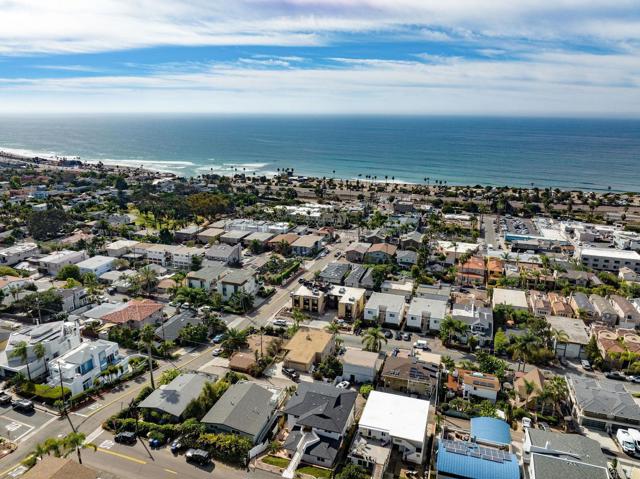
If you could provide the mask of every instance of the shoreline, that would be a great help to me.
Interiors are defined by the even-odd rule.
[[[53,168],[109,171],[114,173],[123,172],[128,172],[136,174],[142,172],[154,173],[160,178],[194,178],[214,175],[235,178],[243,175],[247,178],[257,178],[264,177],[272,179],[287,170],[283,167],[279,173],[260,174],[256,172],[243,172],[239,169],[207,172],[203,171],[198,174],[183,174],[165,169],[151,166],[152,160],[141,160],[141,166],[124,165],[118,164],[116,160],[85,160],[78,156],[50,155],[31,155],[0,148],[0,162],[5,161],[14,162],[36,166]],[[414,182],[395,179],[378,179],[362,177],[341,177],[338,173],[322,177],[293,172],[295,177],[306,178],[313,181],[327,181],[358,182],[363,184],[380,185],[395,187],[404,188],[426,187],[431,188],[483,188],[487,187],[496,188],[506,188],[514,190],[529,191],[550,189],[568,192],[592,192],[598,195],[610,194],[633,195],[640,195],[640,191],[620,190],[601,188],[591,189],[576,187],[569,188],[544,186],[519,186],[476,183],[459,184],[450,183],[446,180],[436,180],[424,182]]]

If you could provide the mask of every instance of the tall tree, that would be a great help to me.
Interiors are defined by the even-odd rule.
[[[28,361],[28,346],[26,341],[21,341],[14,345],[13,350],[10,352],[9,357],[14,358],[19,358],[22,363],[26,365],[28,380],[30,381],[32,380]]]
[[[362,342],[363,346],[366,351],[377,352],[381,350],[383,342],[386,343],[388,342],[381,329],[378,325],[367,329],[363,335]]]
[[[148,359],[148,364],[150,376],[150,380],[152,389],[155,389],[155,385],[153,373],[153,367],[152,348],[155,337],[155,331],[152,325],[148,324],[141,329],[140,335],[140,340],[143,345],[146,346]]]

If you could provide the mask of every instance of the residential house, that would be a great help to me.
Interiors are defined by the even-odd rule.
[[[283,233],[275,236],[275,237],[268,241],[268,246],[272,249],[284,253],[299,239],[299,235],[292,233]]]
[[[158,323],[162,320],[163,316],[162,312],[163,308],[162,304],[152,300],[146,299],[141,300],[131,300],[125,303],[122,307],[103,316],[102,320],[106,322],[121,325],[135,329],[142,329],[145,325]]]
[[[50,275],[55,276],[64,266],[78,263],[88,257],[84,250],[77,251],[69,250],[61,250],[52,253],[39,259],[39,267]]]
[[[308,328],[300,328],[284,347],[287,352],[284,362],[285,367],[294,369],[303,372],[309,372],[314,364],[319,363],[335,351],[335,337],[331,334],[323,330]]]
[[[362,265],[352,265],[351,270],[347,276],[344,281],[344,285],[350,287],[357,287],[355,288],[361,287],[361,280],[367,271],[369,269]]]
[[[430,402],[419,399],[395,395],[378,391],[371,391],[359,421],[357,433],[351,446],[348,457],[351,462],[364,468],[375,477],[383,477],[389,463],[390,454],[392,449],[397,449],[404,461],[420,465],[424,463],[429,454],[428,441],[428,434]],[[393,403],[393,407],[388,406]]]
[[[342,377],[353,383],[374,383],[382,362],[378,353],[366,351],[355,348],[346,348],[345,352],[339,357],[343,365],[343,370]]]
[[[106,245],[105,248],[108,256],[113,257],[119,258],[123,256],[132,252],[134,247],[140,242],[132,240],[120,239],[122,240],[117,240]]]
[[[377,243],[372,245],[367,251],[365,255],[365,262],[370,263],[380,264],[387,263],[392,263],[394,259],[397,250],[397,246],[387,243]]]
[[[632,282],[638,282],[640,276],[631,269],[627,267],[621,267],[618,273],[618,278],[623,281]]]
[[[610,433],[619,428],[637,428],[640,424],[640,408],[631,395],[626,389],[622,383],[607,379],[598,379],[584,376],[566,375],[567,383],[571,402],[573,406],[573,414],[578,424],[589,429],[604,430]]]
[[[387,357],[381,373],[380,379],[384,387],[407,394],[415,394],[426,397],[430,397],[435,391],[438,383],[439,365],[434,363],[419,360],[418,358],[411,356],[396,355]]]
[[[596,338],[596,343],[603,358],[610,366],[619,367],[622,365],[621,356],[626,356],[628,352],[640,356],[640,336],[632,329],[623,329],[619,328],[615,330],[609,327],[598,325],[592,326],[592,333]]]
[[[587,295],[581,292],[573,292],[570,297],[569,302],[570,305],[575,312],[576,316],[582,319],[590,321],[597,320],[598,314],[592,303],[590,301]]]
[[[189,225],[185,227],[175,231],[174,234],[174,238],[176,242],[180,242],[195,241],[197,238],[199,233],[203,232],[203,227],[196,225]]]
[[[369,249],[372,245],[371,243],[359,242],[354,242],[349,245],[345,251],[345,256],[348,261],[356,263],[361,263],[365,260],[365,255]]]
[[[515,289],[493,288],[492,307],[495,308],[500,305],[507,306],[515,310],[523,310],[528,311],[529,309],[525,291]]]
[[[90,297],[86,289],[82,286],[77,286],[70,288],[57,289],[56,292],[62,299],[62,310],[65,312],[71,312],[90,304]]]
[[[414,231],[407,233],[400,236],[400,245],[402,249],[406,250],[410,250],[417,251],[422,245],[424,234],[420,233],[417,231]]]
[[[21,479],[67,479],[71,478],[78,479],[99,479],[105,477],[104,473],[94,470],[71,459],[46,455],[39,461],[33,467],[20,475]]]
[[[479,445],[475,442],[447,439],[438,439],[435,462],[436,479],[520,479],[520,468],[518,459],[516,455],[507,451]]]
[[[595,310],[597,314],[597,320],[602,322],[610,326],[615,326],[618,321],[618,314],[611,304],[603,297],[599,295],[595,294],[590,294],[589,299]]]
[[[504,273],[504,261],[500,259],[492,257],[489,257],[487,260],[486,271],[487,269],[487,279],[489,283],[494,284],[503,277]]]
[[[556,316],[569,318],[574,316],[574,312],[567,299],[559,294],[555,292],[548,293],[548,298],[551,305],[552,314]]]
[[[331,262],[324,267],[321,271],[318,279],[324,282],[333,284],[340,285],[344,284],[344,281],[351,269],[351,265],[349,263]]]
[[[200,288],[206,291],[216,291],[218,282],[227,272],[228,270],[225,264],[221,262],[209,262],[206,266],[196,271],[190,271],[186,277],[188,287],[193,288]]]
[[[399,326],[402,324],[406,307],[406,303],[403,296],[392,294],[374,292],[366,303],[364,311],[364,319],[367,321],[374,321],[385,324]]]
[[[439,331],[441,323],[447,314],[448,306],[448,301],[445,299],[437,299],[414,297],[409,305],[408,311],[406,317],[406,328],[416,329],[423,332],[428,330]]]
[[[230,231],[227,231],[218,238],[221,243],[225,243],[229,245],[240,245],[245,237],[249,236],[252,233],[249,231],[234,230]]]
[[[127,371],[128,360],[120,356],[118,343],[101,339],[97,339],[87,342],[83,342],[59,357],[49,360],[48,365],[49,376],[48,385],[52,387],[59,387],[61,380],[64,387],[70,390],[72,397],[95,386],[95,379],[104,380],[109,379],[100,374],[110,366],[123,366],[119,368],[114,368],[113,380]]]
[[[0,352],[0,376],[7,378],[19,373],[27,377],[37,378],[43,376],[46,372],[46,364],[53,358],[61,356],[81,343],[80,331],[77,325],[71,322],[56,321],[39,325],[25,326],[10,334],[4,351]],[[13,350],[22,343],[27,343],[27,357],[26,362],[20,357],[13,356]],[[45,354],[42,358],[38,358],[35,353],[35,346],[41,343],[44,347]]]
[[[382,293],[399,295],[404,297],[406,301],[410,300],[413,292],[414,284],[413,280],[407,279],[395,281],[391,280],[387,280],[381,283],[380,289]]]
[[[225,275],[220,278],[218,282],[218,291],[225,300],[229,300],[235,294],[241,291],[254,296],[258,290],[258,285],[256,281],[255,274],[252,270],[233,269],[228,271]]]
[[[20,297],[20,293],[28,284],[32,284],[34,282],[29,278],[10,276],[6,275],[4,276],[0,276],[0,290],[3,294],[3,303],[9,305],[11,304]]]
[[[210,261],[221,262],[227,265],[231,265],[240,264],[241,260],[242,249],[240,245],[216,244],[218,245],[211,245],[209,248],[205,249],[205,258]]]
[[[144,410],[152,410],[167,416],[175,423],[181,419],[188,405],[200,395],[206,382],[211,382],[211,378],[205,375],[196,373],[183,373],[175,378],[168,384],[160,387],[155,390],[141,402],[139,403],[138,408]]]
[[[460,301],[453,304],[451,315],[453,319],[462,321],[468,325],[468,331],[457,339],[466,342],[469,336],[474,336],[478,341],[478,346],[484,346],[492,342],[493,338],[493,312],[491,308],[483,306],[481,302],[472,299],[469,301]]]
[[[98,277],[103,274],[113,269],[114,258],[110,256],[97,255],[84,260],[76,264],[79,269],[81,274],[92,273]]]
[[[305,235],[298,238],[291,246],[291,250],[293,255],[300,256],[311,256],[317,253],[322,249],[322,245],[323,237],[318,235]]]
[[[451,295],[451,285],[444,283],[438,282],[433,285],[419,284],[416,288],[415,293],[415,297],[433,299],[442,299],[448,301]]]
[[[547,321],[553,330],[564,333],[563,337],[555,337],[553,346],[556,356],[561,358],[574,359],[582,359],[586,357],[586,353],[585,349],[589,341],[589,335],[584,321],[578,318],[570,318],[555,316],[547,316]]]
[[[274,350],[278,353],[282,343],[281,339],[277,337],[255,334],[247,337],[247,342],[245,346],[233,354],[229,359],[229,368],[234,371],[240,372],[246,374],[255,374],[255,368],[257,365],[257,359],[268,355],[270,351]]]
[[[492,417],[481,417],[474,417],[470,419],[470,437],[472,441],[480,445],[494,447],[501,450],[509,451],[511,448],[511,440],[510,425],[504,420]]]
[[[242,381],[231,386],[205,415],[201,420],[208,432],[234,434],[249,439],[253,445],[263,443],[278,417],[277,411],[284,398],[284,392],[280,390],[271,390],[252,382]]]
[[[529,293],[529,300],[533,313],[537,316],[548,316],[552,314],[552,309],[550,301],[548,299],[546,294],[542,292],[534,290],[530,290]]]
[[[608,298],[619,318],[619,326],[622,328],[627,328],[632,329],[639,325],[640,325],[640,311],[637,310],[632,303],[625,298],[619,295],[612,295]]]
[[[484,285],[486,277],[486,269],[484,259],[478,256],[471,256],[468,260],[460,265],[456,274],[456,283],[463,285]]]
[[[20,243],[6,248],[0,249],[0,265],[14,266],[20,262],[23,261],[39,252],[39,248],[36,243],[26,242],[24,243]]]
[[[530,479],[564,478],[589,479],[609,479],[608,466],[608,461],[602,450],[600,443],[593,439],[579,434],[566,434],[532,428],[525,428],[522,451],[524,467]]]
[[[491,374],[472,371],[462,369],[458,369],[448,376],[446,386],[450,393],[462,396],[463,399],[470,399],[470,397],[474,397],[480,400],[488,400],[494,403],[496,402],[498,393],[500,390],[500,383],[497,377]]]
[[[262,249],[266,249],[269,241],[276,235],[270,232],[266,232],[256,231],[243,238],[242,244],[246,247],[249,247],[252,243],[257,242]]]
[[[210,244],[215,242],[219,240],[220,236],[222,236],[226,231],[222,228],[216,228],[212,227],[198,233],[197,236],[198,241],[205,244]]]
[[[533,409],[540,394],[544,386],[545,378],[541,370],[535,367],[533,369],[517,378],[514,382],[514,386],[515,396],[512,401],[514,406],[522,408]],[[528,388],[527,384],[531,385]]]
[[[175,341],[179,339],[181,330],[188,325],[194,326],[202,323],[201,318],[197,317],[194,311],[189,309],[180,312],[174,315],[165,322],[162,323],[155,331],[155,336],[161,341]]]
[[[418,255],[415,251],[409,250],[398,250],[396,253],[396,261],[399,266],[405,268],[410,268],[417,264],[418,259]]]
[[[171,263],[174,267],[182,269],[189,269],[193,266],[194,258],[203,258],[205,254],[206,250],[202,248],[183,246],[174,246],[169,250],[170,254]]]
[[[284,450],[288,453],[292,460],[283,476],[292,478],[300,462],[331,468],[334,464],[348,431],[354,423],[355,407],[357,392],[346,389],[340,389],[328,384],[315,382],[311,383],[302,381],[296,391],[287,403],[283,411],[286,418],[286,422],[289,433],[283,445]]]

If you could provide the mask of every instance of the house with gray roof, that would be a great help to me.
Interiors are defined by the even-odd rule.
[[[190,310],[186,310],[174,315],[155,330],[155,337],[162,341],[176,341],[179,337],[180,331],[188,325],[195,325],[201,323],[201,319],[197,317],[194,311]]]
[[[349,263],[332,262],[327,264],[320,273],[319,278],[323,281],[333,284],[339,285],[343,285],[344,281],[348,274],[351,268]]]
[[[262,443],[273,426],[278,416],[277,410],[283,396],[283,392],[270,390],[251,382],[242,381],[231,386],[207,413],[201,421],[206,427],[208,431],[215,433],[232,433],[248,438],[255,444]]]
[[[607,460],[602,451],[600,444],[593,439],[577,434],[565,434],[526,427],[524,432],[523,449],[523,463],[530,479],[562,478],[567,479],[608,479]]]
[[[161,386],[155,390],[139,404],[138,408],[153,410],[170,416],[176,421],[181,418],[190,402],[198,397],[202,390],[205,383],[212,381],[209,377],[201,374],[191,373],[186,373],[177,377],[167,385]]]
[[[284,410],[287,420],[287,428],[289,432],[283,446],[292,459],[296,455],[296,460],[325,467],[331,467],[334,463],[347,432],[354,422],[356,391],[337,388],[329,384],[301,382],[297,390],[287,403]]]
[[[640,424],[640,408],[631,395],[625,388],[623,383],[607,379],[600,380],[587,377],[567,375],[567,383],[570,397],[573,407],[573,413],[579,425],[592,429],[612,431],[622,427],[638,428]]]

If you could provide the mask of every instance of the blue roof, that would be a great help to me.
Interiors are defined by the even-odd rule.
[[[511,441],[510,426],[504,421],[499,419],[488,417],[475,417],[471,419],[471,435],[476,441],[499,445],[510,445]]]
[[[514,454],[501,450],[480,446],[473,442],[444,440],[439,440],[436,456],[436,468],[438,472],[456,477],[462,477],[470,479],[520,479],[520,470],[517,458]]]

